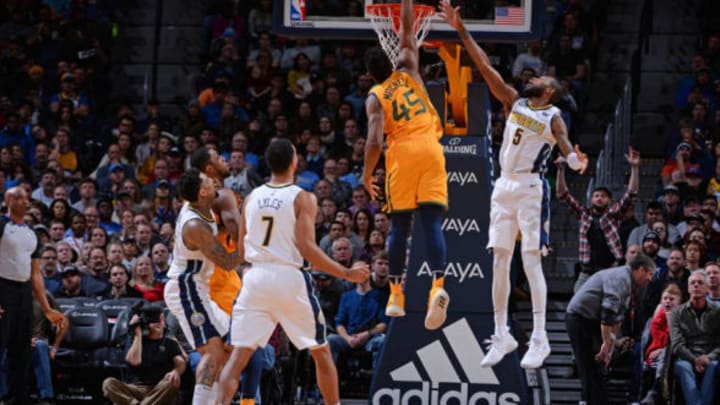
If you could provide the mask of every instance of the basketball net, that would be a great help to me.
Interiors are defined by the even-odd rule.
[[[381,46],[389,58],[394,68],[397,68],[400,50],[400,37],[399,39],[401,6],[400,4],[376,4],[367,6],[366,11],[367,16],[370,18],[371,24],[376,32]],[[418,45],[422,43],[428,32],[432,16],[436,13],[433,7],[425,5],[414,5],[414,22],[413,27]]]

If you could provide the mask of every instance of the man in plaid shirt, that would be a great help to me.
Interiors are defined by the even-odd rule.
[[[558,167],[556,191],[557,198],[565,200],[576,214],[579,220],[579,259],[581,266],[581,271],[574,288],[575,292],[597,270],[619,265],[624,256],[623,248],[618,231],[618,227],[625,209],[633,203],[633,198],[637,193],[639,182],[639,169],[640,157],[639,153],[631,147],[626,157],[631,169],[631,173],[627,190],[619,200],[611,204],[611,191],[605,187],[596,187],[591,194],[591,204],[589,208],[582,205],[568,192],[565,179],[565,163],[562,157],[555,161]]]

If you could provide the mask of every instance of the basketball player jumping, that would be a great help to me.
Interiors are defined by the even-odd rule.
[[[301,269],[304,256],[314,267],[337,277],[360,283],[366,281],[369,275],[367,264],[358,261],[349,269],[329,258],[315,243],[315,222],[318,206],[315,196],[293,184],[297,160],[295,148],[286,138],[272,141],[266,150],[265,159],[272,173],[270,181],[252,191],[245,201],[238,236],[244,243],[238,245],[238,250],[252,266],[243,277],[243,286],[233,309],[230,341],[234,349],[221,374],[219,404],[229,405],[236,389],[240,375],[256,348],[266,344],[277,324],[281,325],[298,350],[309,349],[316,364],[317,381],[326,405],[340,404],[337,372],[325,336],[325,322],[310,273]]]
[[[379,48],[370,49],[364,56],[369,75],[379,84],[372,88],[366,102],[368,122],[368,136],[365,149],[364,178],[365,187],[374,199],[380,190],[373,182],[373,173],[382,152],[383,133],[387,133],[385,196],[391,220],[388,245],[391,291],[385,314],[390,317],[405,316],[404,299],[401,280],[405,266],[407,239],[411,230],[413,211],[419,210],[419,225],[423,227],[427,246],[414,246],[410,248],[424,250],[434,278],[430,292],[425,327],[432,330],[440,327],[445,322],[449,297],[444,288],[444,271],[446,256],[446,245],[441,229],[442,217],[447,206],[447,176],[442,146],[439,141],[443,134],[442,122],[429,99],[418,70],[418,47],[413,26],[414,17],[412,0],[402,0],[399,39],[399,56],[395,71],[387,55]]]
[[[545,329],[546,285],[541,265],[541,258],[548,242],[549,220],[549,185],[543,177],[548,159],[556,142],[571,169],[584,173],[588,163],[586,155],[576,145],[574,150],[568,139],[567,130],[558,108],[552,105],[561,98],[562,88],[555,78],[544,76],[531,79],[524,91],[524,97],[520,97],[515,89],[505,83],[499,73],[493,69],[488,57],[469,34],[459,14],[459,7],[453,8],[447,0],[440,2],[441,17],[457,31],[470,56],[493,94],[503,104],[507,118],[499,159],[501,174],[495,185],[491,199],[489,238],[488,248],[494,253],[492,294],[493,298],[495,330],[491,338],[491,347],[480,365],[487,367],[495,365],[507,354],[516,349],[517,343],[509,332],[507,325],[507,309],[510,290],[509,273],[512,255],[518,231],[522,238],[522,258],[531,293],[533,312],[533,330],[528,350],[521,362],[523,368],[539,368],[551,351]]]
[[[216,380],[220,370],[227,357],[221,337],[227,334],[229,319],[209,297],[208,280],[216,264],[227,269],[234,269],[243,262],[243,256],[235,252],[229,254],[217,239],[217,226],[211,207],[217,198],[214,180],[192,167],[182,175],[177,184],[179,194],[186,202],[181,209],[176,222],[175,241],[172,263],[168,274],[169,278],[164,291],[164,297],[168,308],[177,319],[187,340],[202,356],[196,370],[196,382],[193,395],[193,405],[204,405],[213,403],[217,390]]]
[[[224,178],[228,176],[229,172],[226,161],[213,149],[202,147],[193,151],[190,160],[191,166],[201,171],[215,182],[217,194],[212,206],[218,229],[217,239],[228,252],[236,252],[240,220],[239,197],[232,190],[222,187]],[[231,316],[233,304],[241,288],[242,284],[238,273],[233,269],[225,269],[216,264],[209,281],[210,298],[228,318]],[[265,353],[262,348],[255,352],[242,375],[242,384],[241,405],[254,405],[256,395],[262,376]]]

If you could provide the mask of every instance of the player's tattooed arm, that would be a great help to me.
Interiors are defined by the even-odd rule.
[[[213,262],[223,268],[228,269],[233,269],[239,266],[243,261],[243,256],[237,252],[231,253],[227,252],[214,235],[209,225],[199,220],[189,220],[184,226],[182,232],[182,238],[187,247],[193,250],[199,250]]]

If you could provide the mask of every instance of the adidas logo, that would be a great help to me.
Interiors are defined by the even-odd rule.
[[[378,388],[372,398],[372,405],[388,404],[397,405],[415,403],[426,405],[438,405],[458,402],[463,405],[511,405],[520,403],[520,398],[515,392],[501,392],[500,382],[492,368],[479,367],[485,355],[467,320],[463,318],[443,328],[444,336],[458,367],[453,364],[449,351],[445,348],[440,338],[416,350],[417,359],[406,363],[389,372],[392,381],[400,383],[420,383],[420,389]],[[459,390],[438,390],[439,384],[459,384]],[[497,390],[470,390],[473,385],[495,386]],[[421,376],[418,365],[426,372],[429,382]]]

